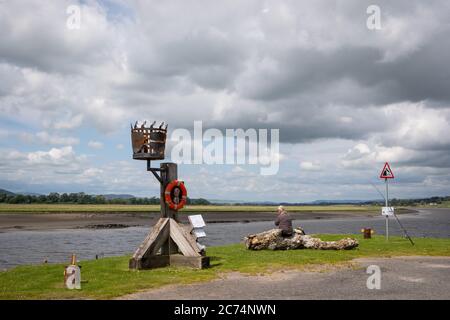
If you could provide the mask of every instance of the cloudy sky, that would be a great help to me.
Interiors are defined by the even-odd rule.
[[[179,165],[179,176],[185,180],[190,196],[215,199],[289,201],[296,202],[323,199],[380,199],[372,184],[384,187],[378,176],[385,161],[389,161],[397,178],[392,183],[392,197],[407,198],[450,194],[450,1],[327,1],[127,1],[123,0],[79,1],[0,0],[0,188],[18,192],[50,192],[127,193],[142,196],[157,195],[158,183],[145,169],[145,163],[131,160],[129,123],[143,119],[169,122],[169,131],[178,128],[192,129],[194,121],[203,121],[204,128],[280,129],[280,167],[277,175],[262,176],[257,165]],[[369,29],[367,7],[374,4],[380,8],[381,29]],[[71,5],[80,8],[79,28],[73,28],[74,17]]]

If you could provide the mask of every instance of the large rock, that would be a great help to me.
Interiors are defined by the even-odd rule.
[[[273,229],[261,233],[249,235],[244,238],[247,249],[254,250],[260,250],[264,249],[277,250],[306,249],[339,250],[346,250],[356,248],[359,244],[356,239],[347,238],[336,241],[322,241],[321,239],[312,237],[304,234],[303,230],[297,227],[291,237],[281,237],[281,229]]]

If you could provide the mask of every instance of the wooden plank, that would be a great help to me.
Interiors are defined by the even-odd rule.
[[[147,253],[154,242],[158,237],[161,231],[161,230],[165,229],[166,226],[169,226],[169,219],[167,218],[160,218],[153,228],[151,232],[149,233],[145,239],[137,249],[133,255],[133,259],[140,259]]]
[[[132,269],[142,270],[143,269],[149,269],[156,268],[165,267],[170,265],[170,257],[166,255],[165,256],[161,255],[157,255],[155,256],[149,256],[145,258],[136,260],[137,259],[130,259],[129,264],[129,268]]]
[[[192,227],[189,225],[184,225],[178,224],[184,234],[185,238],[188,240],[191,245],[196,251],[196,252],[200,254],[201,250],[199,248],[197,244],[196,238],[192,233],[191,235]]]
[[[200,251],[195,243],[195,248],[192,244],[192,241],[189,241],[182,227],[178,225],[178,224],[175,220],[171,219],[170,220],[170,236],[174,241],[177,245],[182,254],[186,256],[191,256],[195,257],[197,256],[201,256],[198,251]]]
[[[143,259],[142,260],[142,268],[140,269],[149,269],[165,267],[170,265],[170,257],[166,255],[157,255],[155,256],[149,256]]]
[[[161,248],[161,254],[164,255],[176,254],[179,253],[178,247],[174,241],[169,236],[167,240]],[[170,235],[170,230],[169,233]]]
[[[199,256],[201,257],[194,257],[179,255],[171,255],[170,258],[170,265],[173,266],[180,266],[191,267],[195,268],[200,269],[206,268],[210,266],[210,261],[209,257]]]
[[[161,228],[159,231],[158,235],[156,237],[150,245],[147,251],[145,252],[143,257],[147,257],[149,255],[156,255],[159,249],[161,248],[161,254],[164,254],[163,249],[164,245],[165,246],[169,239],[170,231],[170,223],[166,221],[166,222]]]

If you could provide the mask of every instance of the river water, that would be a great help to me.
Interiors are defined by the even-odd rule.
[[[151,229],[147,227],[129,227],[131,228],[98,230],[88,229],[66,229],[47,231],[28,231],[22,230],[0,233],[0,271],[19,265],[41,263],[46,259],[49,263],[68,262],[71,254],[76,253],[79,260],[95,259],[96,255],[102,257],[128,254],[131,255]],[[400,215],[399,219],[411,237],[433,237],[450,238],[450,210],[444,209],[435,209],[431,210],[422,210],[418,213]],[[363,227],[371,227],[379,234],[384,235],[385,227],[385,217],[375,217],[328,219],[294,220],[294,226],[302,226],[307,234],[321,233],[358,234]],[[273,228],[273,222],[266,221],[262,222],[238,223],[216,223],[208,224],[206,228],[207,238],[201,240],[206,246],[214,246],[241,242],[243,237],[248,234],[261,232]],[[402,231],[394,218],[389,218],[389,229],[390,235],[403,235]]]

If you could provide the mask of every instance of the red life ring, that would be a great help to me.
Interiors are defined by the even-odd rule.
[[[184,185],[183,181],[176,180],[172,180],[166,187],[165,192],[165,201],[169,206],[170,209],[177,210],[183,208],[187,201],[187,191]],[[177,195],[179,199],[178,203],[176,203],[174,193],[177,188],[181,191],[181,194]]]

